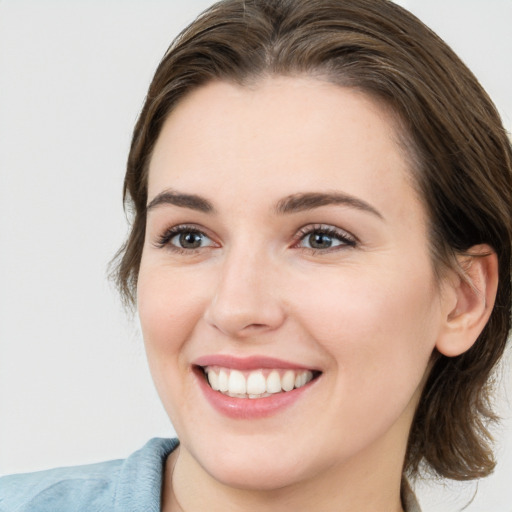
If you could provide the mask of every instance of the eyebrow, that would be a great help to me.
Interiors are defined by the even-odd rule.
[[[333,205],[343,205],[347,206],[371,213],[381,219],[384,219],[381,213],[368,203],[358,198],[344,193],[337,192],[329,193],[312,192],[293,194],[282,199],[276,204],[275,211],[279,214],[287,214],[311,210],[322,206]],[[162,205],[172,205],[191,209],[206,213],[216,213],[215,209],[210,201],[198,195],[182,193],[171,190],[165,190],[155,196],[147,206],[146,211],[150,210]]]
[[[283,214],[294,213],[309,210],[323,206],[330,205],[344,205],[373,214],[379,218],[384,219],[381,213],[367,202],[353,196],[343,193],[338,192],[328,193],[321,193],[314,192],[310,193],[304,193],[294,194],[280,200],[276,206],[276,213]]]
[[[147,206],[145,211],[148,211],[162,205],[172,205],[186,208],[206,213],[215,213],[215,210],[213,206],[209,201],[202,197],[194,194],[187,194],[178,192],[171,190],[165,190],[155,196]]]

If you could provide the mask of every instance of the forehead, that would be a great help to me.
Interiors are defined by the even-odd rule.
[[[248,199],[261,190],[266,190],[268,197],[304,192],[336,189],[355,195],[362,195],[397,209],[397,197],[415,195],[411,182],[410,164],[401,145],[397,122],[389,108],[364,93],[308,77],[279,77],[262,80],[249,87],[223,82],[212,82],[195,90],[183,99],[165,122],[154,150],[149,171],[149,200],[165,188],[195,188],[196,193],[211,194],[214,189],[222,197],[219,187],[222,183]]]

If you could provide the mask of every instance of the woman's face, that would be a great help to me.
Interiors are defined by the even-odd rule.
[[[393,466],[400,473],[410,424],[429,360],[439,334],[443,312],[441,286],[434,281],[428,245],[426,213],[411,184],[409,164],[399,145],[393,119],[386,109],[362,93],[309,78],[271,78],[246,88],[222,82],[211,83],[189,94],[169,116],[158,139],[150,165],[147,228],[138,284],[138,306],[150,367],[158,392],[181,440],[181,453],[192,465],[221,482],[245,488],[270,489],[306,480],[324,472],[367,471],[369,467]]]

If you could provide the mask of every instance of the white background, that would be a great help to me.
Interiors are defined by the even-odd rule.
[[[207,0],[165,1],[56,1],[0,0],[0,474],[125,457],[154,436],[170,436],[174,433],[152,386],[136,321],[128,319],[106,277],[106,265],[123,240],[127,229],[121,203],[122,181],[131,132],[154,69],[174,35],[211,2]],[[406,0],[401,2],[440,34],[471,67],[496,102],[510,131],[512,122],[512,0]],[[478,492],[467,512],[512,512],[512,405],[504,390],[511,389],[510,369],[506,369],[500,385],[500,410],[506,419],[497,433],[499,465],[495,475],[480,483]],[[452,486],[420,485],[419,493],[425,512],[454,512],[472,497],[477,485]]]

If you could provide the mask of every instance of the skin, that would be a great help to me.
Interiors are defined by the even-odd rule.
[[[399,489],[408,433],[434,347],[445,337],[446,320],[457,303],[453,283],[435,282],[429,251],[426,212],[411,183],[409,162],[399,144],[393,117],[383,106],[361,93],[313,78],[268,78],[249,88],[215,81],[189,94],[169,116],[159,136],[150,165],[148,203],[167,189],[203,197],[213,205],[215,213],[164,203],[148,210],[147,229],[138,283],[138,307],[151,373],[163,403],[181,441],[180,449],[168,459],[163,496],[163,510],[254,510],[401,511]],[[319,370],[323,373],[296,403],[269,417],[249,420],[227,418],[211,407],[199,387],[191,363],[200,356],[219,353],[238,356],[267,355]],[[347,204],[329,204],[302,211],[276,213],[276,204],[291,195],[310,192],[345,193],[371,206],[378,214]],[[156,244],[168,228],[185,224],[204,232],[203,246],[195,250],[180,248],[176,237],[162,248]],[[349,233],[356,245],[347,244],[333,237],[333,248],[312,250],[302,230],[321,226]]]

